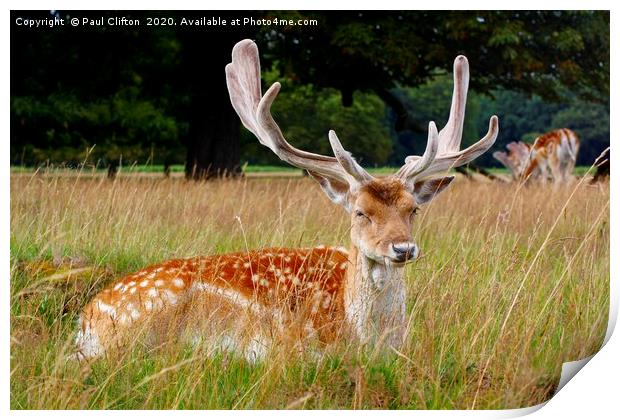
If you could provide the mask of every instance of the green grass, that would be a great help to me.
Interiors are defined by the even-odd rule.
[[[69,360],[78,313],[94,294],[118,277],[165,259],[273,246],[305,247],[321,244],[348,244],[348,221],[345,212],[330,204],[310,179],[246,179],[191,184],[178,179],[122,178],[113,182],[101,178],[11,176],[10,253],[11,279],[11,407],[15,409],[302,408],[498,409],[531,406],[549,399],[559,378],[562,362],[582,358],[598,351],[606,330],[609,296],[609,185],[559,188],[459,180],[417,216],[414,235],[423,250],[421,259],[407,267],[408,313],[411,325],[406,344],[399,353],[375,354],[370,348],[342,342],[318,360],[303,356],[289,357],[274,349],[267,360],[254,366],[235,356],[205,354],[203,349],[175,344],[153,350],[136,341],[130,348],[87,364]]]

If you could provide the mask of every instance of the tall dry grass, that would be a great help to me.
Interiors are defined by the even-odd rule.
[[[422,257],[408,268],[408,340],[401,352],[390,355],[375,354],[372,348],[342,347],[320,359],[287,358],[274,351],[268,360],[253,366],[226,354],[209,355],[181,344],[153,350],[137,344],[125,352],[84,365],[68,359],[78,310],[99,290],[116,277],[161,260],[271,246],[301,247],[322,244],[348,244],[348,221],[345,212],[331,204],[309,179],[252,179],[195,184],[176,179],[120,178],[113,182],[98,177],[13,174],[11,183],[11,408],[515,408],[537,404],[552,396],[563,362],[588,356],[598,350],[606,330],[609,296],[609,185],[552,188],[459,180],[418,216],[414,236],[422,249]]]

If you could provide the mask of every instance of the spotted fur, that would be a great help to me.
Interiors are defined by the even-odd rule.
[[[167,317],[190,304],[202,305],[196,312],[203,312],[208,315],[219,310],[217,303],[207,306],[201,294],[231,306],[240,314],[244,311],[253,311],[257,314],[269,310],[279,316],[278,328],[286,329],[304,312],[303,317],[310,320],[311,330],[305,333],[315,334],[323,341],[328,341],[338,332],[343,315],[343,282],[348,262],[347,253],[340,249],[324,247],[306,249],[272,248],[248,252],[173,260],[151,266],[115,281],[95,296],[83,311],[76,340],[79,356],[92,357],[100,354],[112,346],[122,344],[133,331],[147,322],[162,316]],[[261,347],[253,337],[249,345],[255,350]],[[200,331],[192,331],[192,337],[200,336]],[[189,327],[194,327],[200,323],[195,322]]]

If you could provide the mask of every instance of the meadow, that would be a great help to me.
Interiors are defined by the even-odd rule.
[[[12,173],[10,210],[11,402],[12,409],[257,409],[282,408],[499,409],[532,406],[551,398],[559,379],[562,363],[591,355],[599,349],[606,331],[609,301],[609,183],[590,185],[585,179],[565,187],[513,184],[460,178],[417,216],[414,235],[423,255],[407,267],[409,333],[404,348],[389,354],[378,354],[371,348],[344,343],[318,359],[285,356],[274,349],[265,361],[252,365],[241,358],[225,354],[209,354],[182,344],[150,349],[136,343],[122,352],[84,364],[70,359],[77,315],[92,296],[116,278],[161,260],[275,246],[348,245],[348,218],[344,211],[331,204],[310,178],[252,178],[196,183],[177,178],[122,176],[110,181],[102,174]]]

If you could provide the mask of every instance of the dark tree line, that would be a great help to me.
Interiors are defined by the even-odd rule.
[[[316,124],[339,124],[337,108],[330,97],[337,95],[341,106],[348,109],[359,99],[368,121],[382,119],[388,130],[372,129],[375,136],[399,139],[395,144],[378,142],[389,148],[390,161],[399,160],[417,146],[411,140],[423,135],[429,116],[406,90],[426,86],[450,70],[455,55],[466,54],[471,62],[471,91],[498,97],[503,91],[515,92],[527,101],[530,95],[549,101],[609,109],[609,12],[502,11],[454,12],[121,12],[126,17],[186,17],[219,16],[228,20],[239,17],[298,19],[316,19],[317,25],[302,26],[290,25],[183,27],[123,27],[28,29],[14,25],[16,16],[47,17],[50,12],[12,12],[11,45],[11,162],[37,164],[45,159],[62,160],[97,143],[96,156],[104,161],[150,159],[176,163],[183,155],[187,177],[202,178],[239,172],[241,135],[245,135],[228,100],[223,71],[234,43],[245,37],[258,40],[264,69],[274,79],[285,79],[291,90],[305,89],[302,99],[323,97],[316,107]],[[320,134],[331,127],[313,127],[307,132],[292,132],[306,138],[307,147],[318,151],[325,140]],[[287,131],[287,118],[312,125],[313,115],[302,119],[289,108],[279,110],[285,118],[281,124]],[[116,16],[116,12],[83,12],[59,11],[59,16]],[[375,118],[380,110],[371,98],[379,98],[390,112]],[[557,122],[570,123],[576,111],[566,111]],[[364,149],[371,161],[380,150]],[[441,122],[447,112],[430,117]],[[348,127],[356,122],[342,121]],[[351,136],[364,135],[352,130]]]

